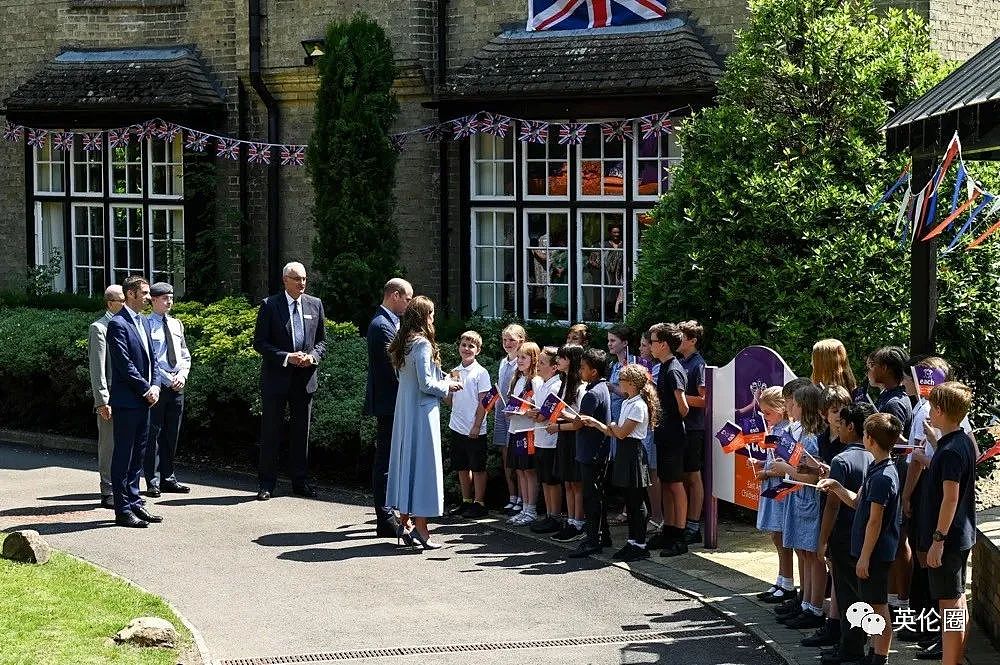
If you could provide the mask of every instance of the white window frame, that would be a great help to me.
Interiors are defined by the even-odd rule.
[[[471,201],[512,201],[516,199],[519,184],[518,179],[519,142],[512,128],[505,139],[489,134],[482,134],[474,135],[469,138],[469,192]],[[496,185],[496,167],[503,164],[511,163],[512,170],[513,186],[511,195],[501,194],[477,194],[477,170],[479,164],[492,164],[494,171],[494,185]],[[488,136],[494,140],[493,156],[489,158],[478,157],[476,153],[480,136]],[[502,142],[511,141],[511,158],[497,159],[495,146],[497,141]]]
[[[33,153],[32,166],[33,190],[34,194],[45,196],[62,196],[66,194],[66,164],[63,152],[55,149],[52,142],[52,137],[50,133],[46,138],[45,146],[44,150],[49,151],[49,159],[41,159],[40,156],[41,149],[36,147],[32,148]],[[49,184],[53,184],[51,174],[53,165],[60,165],[63,174],[60,180],[60,190],[39,190],[39,166],[42,164],[48,164],[50,169]],[[53,158],[58,154],[58,160]]]
[[[102,198],[104,194],[105,181],[103,177],[103,151],[84,151],[81,142],[82,136],[77,135],[73,149],[69,153],[69,167],[70,195],[74,198]],[[77,191],[76,171],[77,161],[77,150],[83,155],[85,160],[79,163],[84,165],[87,176],[85,185],[90,186],[90,171],[93,165],[97,164],[97,170],[102,176],[100,183],[101,191]]]
[[[595,132],[601,149],[600,158],[583,158],[583,144],[576,145],[572,152],[575,153],[574,167],[576,171],[576,200],[580,202],[600,201],[625,202],[626,198],[626,184],[630,177],[625,139],[609,142],[605,141],[599,125],[593,123],[588,129],[588,136]],[[607,149],[611,145],[621,145],[620,161],[622,165],[622,193],[618,195],[598,194],[583,194],[583,162],[598,160],[601,165],[601,187],[603,192],[604,187],[603,180],[605,163],[616,161],[616,157],[606,157]],[[591,120],[587,122],[600,122],[600,120]]]
[[[149,199],[172,200],[183,200],[184,194],[183,144],[181,135],[179,134],[173,138],[172,145],[167,146],[166,155],[167,162],[154,161],[154,142],[160,142],[166,145],[167,140],[151,137],[146,139],[146,148],[148,157],[146,161],[147,165],[146,181],[149,191],[147,195]],[[153,173],[155,168],[174,169],[180,172],[179,181],[179,193],[168,194],[154,193],[154,182]],[[179,161],[170,161],[173,156],[179,156]],[[177,155],[173,155],[173,151],[177,151]]]
[[[509,285],[515,296],[515,312],[517,307],[516,255],[519,236],[519,227],[516,209],[511,207],[475,207],[470,209],[470,222],[472,230],[470,237],[470,261],[472,277],[471,302],[473,311],[479,310],[483,305],[479,300],[478,285],[483,284],[491,284],[494,289],[494,305],[498,304],[496,290],[505,288]],[[515,280],[511,282],[496,280],[497,272],[496,252],[502,249],[509,249],[513,261],[512,274]],[[511,215],[514,238],[511,245],[503,245],[497,244],[496,232],[498,215]],[[486,279],[479,274],[478,249],[494,249],[494,274],[491,279]],[[483,244],[478,236],[478,214],[489,213],[493,215],[494,237],[489,244]],[[506,312],[503,307],[503,297],[499,298],[499,316]]]
[[[145,216],[144,205],[132,203],[113,203],[108,206],[106,222],[106,229],[110,234],[110,265],[112,282],[116,280],[115,271],[123,270],[129,274],[138,273],[149,275],[147,269],[149,261],[146,238],[148,234],[148,221]],[[115,228],[115,212],[120,209],[138,210],[142,218],[142,228],[138,237],[132,237],[126,227],[126,236],[117,236]],[[140,255],[142,263],[141,267],[137,268],[127,265],[123,267],[117,264],[116,257],[116,242],[122,240],[127,243],[126,248],[127,261],[130,265],[133,259],[128,244],[135,240],[139,240],[141,249]]]
[[[134,137],[130,141],[128,148],[138,146],[138,157],[137,161],[116,161],[113,148],[107,147],[108,153],[108,169],[106,175],[108,191],[108,197],[116,199],[141,199],[143,195],[143,152],[145,149],[144,142]],[[133,193],[119,193],[113,191],[114,177],[114,169],[117,167],[124,168],[127,190],[130,182],[129,173],[129,167],[139,165],[139,192]]]
[[[529,144],[525,143],[521,149],[520,167],[521,173],[521,181],[524,187],[523,196],[524,201],[568,201],[572,198],[569,180],[573,163],[573,151],[569,145],[559,145],[558,140],[552,130],[554,126],[550,126],[550,132],[544,144],[545,152],[545,158],[529,158]],[[543,195],[528,193],[528,163],[544,163],[546,171],[545,186],[548,192],[548,165],[563,162],[566,166],[566,172],[567,182],[565,195],[552,195],[547,193]],[[563,148],[566,152],[565,160],[550,157],[552,147]],[[555,140],[555,146],[551,145]]]
[[[87,269],[88,274],[97,269],[105,271],[108,258],[106,248],[106,235],[108,231],[108,221],[106,208],[103,203],[94,203],[83,201],[71,202],[70,209],[71,238],[72,256],[71,267],[73,292],[78,294],[80,285],[77,279],[77,268]],[[77,213],[79,209],[99,209],[102,216],[102,234],[98,236],[91,233],[90,221],[88,215],[86,234],[77,234]],[[93,263],[90,245],[94,239],[99,239],[105,249],[105,263],[99,266]],[[87,263],[82,263],[77,253],[77,240],[81,238],[87,238]],[[88,284],[88,295],[95,295],[103,290],[103,286],[98,286],[96,291],[94,284]]]
[[[566,216],[566,232],[567,238],[565,250],[567,254],[567,271],[569,270],[570,260],[569,232],[570,226],[573,222],[571,209],[565,207],[523,208],[521,224],[522,224],[521,234],[524,257],[522,269],[521,300],[524,306],[523,319],[533,321],[541,321],[545,318],[531,318],[531,311],[530,292],[531,288],[554,288],[551,283],[545,284],[530,282],[529,276],[533,268],[535,260],[531,252],[534,247],[530,244],[529,223],[529,216],[533,214],[546,214],[546,236],[551,234],[549,215],[558,214]],[[569,305],[572,286],[567,275],[566,283],[558,286],[565,289],[567,300],[567,315],[565,319],[551,319],[563,323],[570,323],[571,313]],[[551,301],[547,296],[546,301],[546,315],[551,315]],[[551,244],[548,249],[553,250]]]
[[[624,208],[619,209],[597,208],[579,208],[575,219],[578,245],[575,249],[576,276],[577,320],[609,327],[619,321],[599,320],[593,320],[585,317],[584,287],[592,288],[597,287],[602,297],[602,313],[604,291],[617,286],[605,283],[606,273],[604,269],[602,255],[601,276],[600,284],[584,283],[584,253],[590,251],[607,251],[603,248],[588,247],[583,244],[584,231],[583,224],[584,215],[595,214],[602,215],[602,227],[601,243],[605,240],[604,215],[615,214],[621,216],[622,238],[622,284],[623,296],[622,321],[628,313],[628,301],[630,294],[625,263],[628,258],[626,252],[632,231],[630,222],[628,218],[628,211]]]
[[[62,256],[59,275],[53,280],[53,290],[65,292],[67,283],[66,266],[67,251],[65,245],[65,208],[63,200],[35,200],[34,205],[35,263],[36,267],[48,266],[51,258],[51,253],[46,253],[44,238],[49,237],[48,229],[44,227],[45,222],[42,212],[43,206],[53,206],[59,208],[61,221],[59,232],[56,236],[59,243],[53,243],[52,249],[58,249]]]
[[[183,295],[184,288],[183,283],[185,276],[185,263],[182,255],[179,267],[175,265],[173,270],[159,269],[156,264],[154,247],[158,244],[179,244],[183,250],[185,239],[185,230],[186,221],[184,217],[185,210],[183,206],[173,205],[148,205],[148,217],[146,236],[148,240],[147,254],[148,258],[148,274],[151,282],[159,281],[154,273],[159,273],[170,276],[165,280],[172,284],[178,297]],[[154,217],[157,211],[167,211],[168,238],[154,238]],[[171,213],[180,213],[181,232],[179,236],[174,233],[175,218]]]
[[[632,187],[633,201],[655,201],[662,197],[673,185],[673,169],[675,164],[679,164],[682,159],[679,146],[674,132],[667,132],[667,155],[662,155],[663,150],[662,137],[658,137],[657,150],[657,157],[639,157],[639,144],[642,139],[639,123],[637,120],[633,126],[632,175],[629,179]],[[667,188],[654,195],[639,195],[639,162],[650,162],[656,159],[659,169],[668,168]]]

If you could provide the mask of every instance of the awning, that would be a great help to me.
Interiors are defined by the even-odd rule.
[[[716,83],[722,72],[713,47],[705,43],[693,27],[679,16],[639,24],[592,30],[529,32],[522,28],[507,30],[491,40],[453,76],[439,93],[436,101],[441,104],[460,102],[475,103],[501,100],[636,97],[660,96],[687,97],[710,100],[715,95]]]
[[[112,127],[157,117],[176,122],[198,120],[201,126],[215,122],[226,108],[221,90],[212,80],[206,67],[190,45],[160,48],[137,48],[102,50],[66,50],[17,88],[5,102],[7,120],[27,126],[49,128],[97,128]]]

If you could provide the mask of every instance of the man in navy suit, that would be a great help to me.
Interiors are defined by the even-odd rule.
[[[391,509],[386,507],[386,491],[394,413],[398,383],[397,377],[387,355],[387,348],[399,328],[399,317],[405,312],[407,305],[413,297],[413,287],[406,281],[399,278],[389,279],[384,287],[382,304],[376,311],[367,331],[368,370],[364,408],[364,415],[377,417],[376,444],[372,477],[377,536],[392,537],[397,536],[395,518]]]
[[[254,349],[261,354],[262,427],[259,463],[259,483],[258,500],[269,500],[274,493],[277,479],[278,456],[286,407],[289,413],[289,464],[294,494],[311,498],[317,495],[307,482],[308,444],[312,397],[317,388],[317,367],[325,352],[325,318],[322,300],[305,294],[307,272],[301,263],[291,262],[284,267],[282,273],[284,291],[266,298],[259,307],[254,334]]]
[[[107,345],[112,367],[109,404],[114,410],[113,430],[114,448],[111,466],[111,479],[117,525],[143,529],[151,522],[162,522],[162,517],[146,512],[139,494],[139,483],[141,475],[151,407],[159,399],[159,388],[153,380],[152,345],[149,322],[140,312],[150,299],[148,282],[142,276],[130,276],[122,284],[126,303],[109,322],[107,328]]]

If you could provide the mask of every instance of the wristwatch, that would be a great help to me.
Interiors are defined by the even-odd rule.
[[[942,542],[946,540],[946,534],[945,534],[938,530],[935,530],[932,534],[932,541],[937,542]]]

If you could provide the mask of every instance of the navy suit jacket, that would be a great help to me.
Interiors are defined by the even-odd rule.
[[[304,383],[306,393],[314,393],[317,388],[316,372],[318,363],[325,353],[325,317],[321,299],[305,294],[299,297],[303,319],[304,341],[302,351],[312,356],[317,363],[306,367],[300,367],[290,364],[285,365],[286,356],[294,351],[289,310],[285,291],[263,299],[258,311],[254,335],[254,349],[262,355],[261,385],[262,395],[279,395],[289,392],[293,384],[297,387]]]
[[[152,374],[152,362],[138,331],[131,319],[127,309],[123,307],[109,322],[107,328],[107,351],[112,367],[109,404],[115,408],[150,408],[143,396],[149,391]],[[148,346],[152,348],[149,323],[145,316],[139,314]]]
[[[368,327],[367,337],[368,366],[364,410],[364,415],[373,416],[390,416],[394,414],[398,383],[397,375],[388,358],[387,347],[396,334],[396,327],[383,308],[379,307]]]

